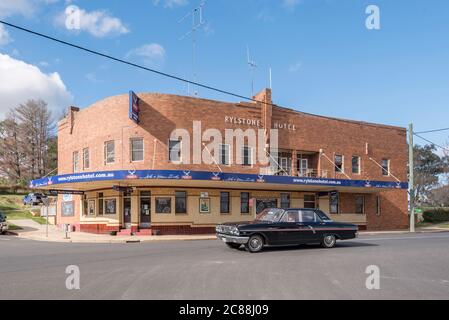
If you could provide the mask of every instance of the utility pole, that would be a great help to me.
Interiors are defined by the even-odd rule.
[[[415,210],[414,203],[415,199],[414,178],[414,151],[413,134],[414,136],[413,129],[413,124],[410,124],[409,127],[409,184],[410,218],[410,232],[414,233],[415,231]]]

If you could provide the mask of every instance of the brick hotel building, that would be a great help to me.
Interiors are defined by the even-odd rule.
[[[223,222],[252,220],[257,213],[267,206],[319,208],[336,220],[358,224],[361,229],[375,230],[402,229],[408,227],[407,166],[407,152],[406,129],[398,127],[312,115],[272,105],[271,91],[266,89],[255,96],[255,100],[264,102],[230,103],[173,95],[140,93],[110,97],[81,110],[72,106],[67,115],[58,125],[58,175],[33,181],[30,187],[58,193],[56,224],[60,225],[69,224],[77,231],[96,233],[118,232],[122,234],[193,234],[214,232],[215,224]],[[278,129],[279,140],[275,165],[265,166],[250,163],[254,150],[247,148],[241,151],[242,164],[238,164],[228,145],[221,145],[220,164],[173,164],[183,147],[195,147],[190,143],[183,143],[182,139],[169,139],[173,130],[179,128],[186,129],[193,136],[193,121],[201,121],[203,132],[209,128],[217,128],[225,136],[225,129]]]

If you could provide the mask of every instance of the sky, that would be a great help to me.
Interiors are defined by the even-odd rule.
[[[301,111],[330,116],[406,127],[413,121],[416,132],[449,127],[449,0],[207,0],[203,11],[204,23],[196,33],[197,45],[195,65],[192,58],[192,36],[183,37],[192,27],[191,19],[178,21],[199,4],[199,0],[135,0],[131,1],[107,0],[0,0],[0,19],[15,24],[152,68],[192,80],[195,71],[199,82],[242,95],[251,96],[252,73],[247,63],[247,47],[258,67],[254,72],[255,92],[269,86],[269,67],[272,71],[273,103]],[[98,57],[0,25],[0,119],[12,107],[32,98],[45,99],[56,116],[69,105],[84,107],[109,96],[124,94],[131,90],[138,92],[158,92],[187,95],[189,90],[185,84]],[[377,5],[380,15],[380,29],[367,29],[368,5]],[[199,88],[199,97],[235,102],[240,99]],[[429,139],[444,146],[449,139],[449,131],[425,135]],[[76,6],[80,24],[75,26],[66,11],[69,6]]]

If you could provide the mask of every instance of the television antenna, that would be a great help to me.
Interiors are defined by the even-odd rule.
[[[247,46],[247,63],[250,69],[252,79],[251,80],[251,95],[254,96],[254,86],[255,76],[255,72],[258,67],[257,63],[252,59],[250,53],[249,46]]]
[[[198,82],[196,68],[197,42],[197,38],[196,34],[199,29],[204,26],[206,22],[203,17],[203,11],[206,4],[206,0],[202,0],[199,5],[189,12],[182,18],[177,23],[182,23],[186,20],[190,18],[192,19],[192,26],[190,30],[179,39],[183,40],[190,36],[192,40],[192,60],[193,78],[193,82]],[[198,97],[198,91],[196,86],[193,86],[193,95]],[[190,96],[190,87],[188,87],[188,93]]]

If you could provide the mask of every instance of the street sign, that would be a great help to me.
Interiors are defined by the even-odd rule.
[[[137,124],[141,123],[140,122],[140,98],[132,91],[130,91],[129,96],[130,101],[129,104],[129,118],[135,122]]]

